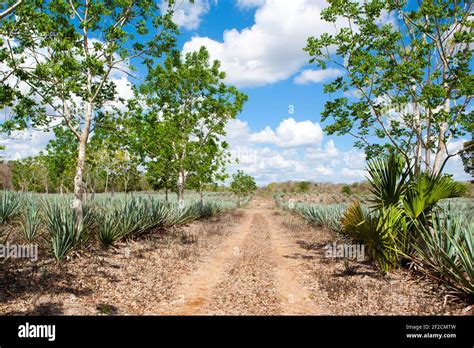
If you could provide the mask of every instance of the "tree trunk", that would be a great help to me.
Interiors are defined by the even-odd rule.
[[[89,135],[92,115],[92,105],[89,101],[86,106],[86,114],[84,128],[79,140],[79,145],[76,172],[74,179],[74,197],[72,205],[76,212],[76,227],[82,222],[83,216],[83,204],[84,194],[83,179],[85,164],[86,152],[86,148]]]
[[[415,123],[416,141],[416,145],[414,165],[414,169],[415,177],[417,177],[419,173],[421,168],[422,152],[422,136],[421,125],[420,112],[419,105],[415,104]]]
[[[445,133],[448,127],[447,123],[443,123],[440,127],[439,131],[437,151],[436,154],[433,167],[433,171],[434,173],[438,173],[440,172],[444,157],[445,156],[447,151],[446,148],[446,142]],[[449,113],[450,111],[450,99],[446,98],[443,109],[445,113]]]
[[[108,191],[108,183],[109,175],[108,170],[106,174],[105,190],[104,190],[106,194]]]
[[[178,175],[177,190],[178,206],[180,209],[184,208],[184,193],[186,177],[185,173],[182,171],[180,171]]]
[[[168,201],[168,187],[166,187],[165,190],[165,199],[167,203]]]
[[[431,110],[427,108],[426,132],[426,141],[425,156],[425,160],[426,168],[425,166],[426,171],[430,171],[431,169],[431,144],[430,140],[431,134]]]
[[[76,212],[77,221],[79,224],[82,220],[83,214],[83,174],[85,161],[86,149],[86,138],[82,135],[79,145],[79,149],[76,169],[76,173],[74,179],[74,194],[73,207]]]
[[[203,203],[203,192],[201,188],[199,192],[200,196],[200,202],[202,206]]]

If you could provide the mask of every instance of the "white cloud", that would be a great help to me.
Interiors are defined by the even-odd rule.
[[[203,16],[209,12],[211,4],[210,4],[209,0],[195,0],[193,4],[188,0],[178,0],[174,5],[173,21],[180,27],[184,28],[188,30],[193,30],[198,28],[201,22]],[[162,5],[162,11],[166,11],[168,8],[168,2],[163,0]]]
[[[2,151],[2,158],[5,160],[16,160],[31,156],[36,156],[44,149],[49,141],[54,138],[54,133],[51,131],[39,131],[30,129],[28,130],[12,132],[11,137],[0,139],[0,144],[6,147],[5,151]]]
[[[266,0],[256,11],[254,25],[241,30],[233,29],[224,31],[222,42],[205,37],[196,36],[184,44],[183,49],[184,53],[197,50],[202,46],[206,46],[213,58],[221,61],[223,70],[227,73],[227,82],[240,86],[259,86],[274,83],[289,78],[299,70],[309,59],[307,52],[303,51],[309,36],[317,36],[321,33],[334,30],[333,26],[329,26],[319,18],[321,10],[327,6],[327,2],[323,0],[294,0],[290,1],[274,0]],[[253,1],[243,1],[240,5],[258,5]]]
[[[239,141],[246,141],[253,144],[271,144],[283,148],[294,148],[319,145],[322,141],[323,137],[323,132],[320,125],[309,120],[298,122],[293,118],[289,118],[281,121],[275,130],[268,126],[259,132],[251,133],[248,123],[240,120],[232,120],[226,127],[228,134],[228,139]]]
[[[317,70],[307,69],[303,71],[297,76],[294,78],[294,82],[298,84],[318,83],[327,81],[333,78],[341,76],[344,74],[343,71],[335,68],[329,68]]]
[[[305,158],[309,160],[328,161],[332,160],[339,157],[340,156],[340,152],[339,151],[336,147],[333,140],[331,138],[326,144],[324,148],[325,149],[317,148],[308,148],[305,152]]]
[[[237,7],[244,10],[261,6],[265,3],[265,0],[237,0]]]

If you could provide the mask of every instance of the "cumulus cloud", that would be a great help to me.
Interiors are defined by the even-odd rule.
[[[2,159],[7,160],[15,160],[38,155],[46,146],[49,141],[54,138],[54,133],[51,131],[39,131],[30,129],[28,130],[12,132],[11,136],[0,139],[0,144],[6,147],[5,151],[2,151]]]
[[[209,12],[211,4],[210,4],[209,0],[195,0],[193,4],[188,0],[177,0],[173,7],[174,11],[173,16],[173,20],[179,27],[184,28],[188,30],[193,30],[198,28],[204,15]],[[168,1],[162,1],[162,10],[167,11],[169,7]]]
[[[324,82],[343,75],[343,71],[335,68],[329,68],[317,70],[307,69],[301,72],[299,75],[294,78],[294,83],[298,84],[319,83]]]
[[[265,2],[265,0],[237,0],[237,7],[241,9],[248,9],[257,7],[262,6]]]
[[[227,82],[240,86],[259,86],[274,83],[289,78],[299,70],[308,60],[308,54],[303,49],[309,36],[315,36],[335,29],[320,19],[320,12],[327,6],[327,2],[323,0],[294,0],[290,1],[272,0],[264,1],[241,1],[236,4],[242,7],[257,6],[253,25],[241,30],[231,29],[224,32],[222,41],[217,41],[207,37],[196,36],[184,44],[183,49],[184,53],[197,50],[202,46],[206,46],[213,58],[221,61],[223,70],[227,73]],[[337,24],[342,27],[342,22]]]
[[[297,122],[294,118],[288,118],[281,121],[274,131],[269,125],[262,130],[254,133],[251,132],[247,122],[239,120],[232,120],[227,126],[228,138],[240,141],[244,140],[254,144],[272,144],[282,148],[295,148],[309,146],[319,145],[323,138],[323,132],[320,125],[309,120]]]
[[[305,152],[305,158],[309,160],[327,161],[334,160],[334,159],[339,157],[340,156],[340,152],[339,151],[336,147],[334,142],[331,138],[325,145],[324,149],[320,148],[308,148]]]

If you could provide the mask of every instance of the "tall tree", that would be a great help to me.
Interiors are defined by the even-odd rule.
[[[140,91],[145,97],[146,107],[140,106],[136,114],[137,122],[134,127],[139,133],[148,130],[144,137],[139,135],[143,155],[150,161],[161,163],[161,168],[166,160],[165,170],[176,180],[176,190],[179,205],[184,206],[184,190],[189,176],[203,171],[202,161],[205,155],[217,159],[224,154],[227,144],[221,139],[225,134],[225,124],[240,112],[248,97],[232,86],[227,86],[223,81],[226,75],[220,70],[220,63],[216,61],[210,63],[208,51],[203,47],[197,52],[188,53],[182,58],[178,51],[166,58],[165,62],[150,69],[146,80],[140,87]],[[215,172],[214,161],[206,160],[208,172]]]
[[[427,170],[440,171],[449,157],[447,143],[474,130],[473,112],[468,110],[473,93],[473,79],[470,69],[472,54],[471,46],[473,41],[472,1],[430,0],[417,1],[387,0],[347,1],[329,0],[329,7],[322,11],[321,17],[337,29],[335,33],[325,33],[318,37],[309,37],[306,49],[320,68],[325,69],[329,66],[341,69],[345,74],[324,87],[327,93],[338,93],[336,97],[326,103],[322,117],[323,121],[330,118],[334,121],[325,128],[329,134],[351,134],[357,138],[356,146],[365,149],[368,155],[373,155],[388,147],[396,149],[413,165],[417,174],[424,163]],[[359,99],[355,101],[339,91],[356,94]]]
[[[84,188],[83,181],[87,146],[90,135],[96,125],[96,118],[108,104],[115,102],[121,97],[117,95],[116,86],[111,77],[114,71],[130,75],[131,61],[135,58],[142,57],[145,64],[152,64],[154,58],[159,57],[173,46],[176,26],[172,21],[172,11],[162,15],[160,11],[160,2],[147,0],[53,0],[51,1],[35,1],[32,5],[18,7],[16,11],[17,19],[5,18],[1,25],[1,34],[8,38],[3,45],[7,47],[6,65],[12,70],[12,75],[28,88],[27,94],[29,98],[15,106],[11,119],[4,123],[4,129],[32,127],[47,127],[56,126],[58,118],[74,135],[78,145],[77,160],[74,181],[74,194],[73,207],[77,210],[78,223],[82,218],[82,209]]]

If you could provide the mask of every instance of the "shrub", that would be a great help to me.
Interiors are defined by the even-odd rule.
[[[352,191],[350,186],[346,185],[345,184],[342,188],[341,192],[346,195],[352,195]]]
[[[310,182],[306,181],[301,181],[303,182],[298,182],[297,187],[299,192],[304,193],[309,192],[311,184]]]

